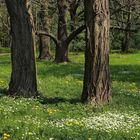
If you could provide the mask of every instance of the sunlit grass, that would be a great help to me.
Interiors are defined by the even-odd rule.
[[[26,99],[22,98],[18,99],[14,99],[6,96],[4,94],[9,82],[11,69],[10,65],[10,55],[0,56],[0,127],[0,136],[3,140],[7,133],[7,139],[20,140],[48,140],[52,138],[60,140],[104,140],[140,140],[140,68],[140,53],[134,54],[128,54],[124,55],[118,54],[111,54],[110,61],[111,65],[110,65],[112,85],[112,93],[113,99],[110,104],[100,108],[94,108],[88,105],[84,105],[80,103],[80,98],[82,90],[83,80],[84,55],[80,52],[77,56],[74,52],[70,54],[71,63],[61,64],[59,65],[52,62],[37,61],[38,85],[39,92],[45,97],[40,99]]]

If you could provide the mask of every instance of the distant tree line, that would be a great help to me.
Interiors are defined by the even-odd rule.
[[[140,8],[140,4],[139,0],[134,0],[136,1],[130,0],[111,0],[109,1],[110,5],[111,29],[110,36],[110,42],[111,50],[119,50],[124,53],[126,53],[132,50],[133,49],[140,49],[140,31],[139,33],[140,23],[139,14]],[[54,34],[53,35],[53,36],[57,41],[58,39],[58,21],[59,13],[58,2],[55,0],[50,0],[46,2],[45,0],[31,0],[32,6],[32,12],[34,19],[35,25],[34,25],[36,30],[45,32],[50,35]],[[79,27],[83,25],[84,17],[84,9],[83,0],[66,0],[64,3],[66,13],[65,14],[67,37],[69,33],[73,31]],[[3,47],[9,47],[9,43],[11,42],[9,35],[10,34],[9,29],[10,24],[9,23],[9,17],[6,11],[5,4],[4,0],[1,0],[0,13],[0,46]],[[38,58],[40,59],[44,59],[49,60],[53,58],[51,54],[51,50],[54,51],[56,47],[55,48],[56,43],[55,41],[55,45],[50,37],[45,37],[39,34],[37,39],[36,37],[36,45],[39,50],[39,54]],[[67,48],[71,51],[84,51],[85,49],[84,34],[83,32],[77,36],[73,39],[70,42]],[[44,46],[49,46],[48,48]],[[43,19],[47,19],[48,20],[43,20]],[[57,57],[61,57],[59,56],[57,55]],[[57,51],[59,51],[58,48]],[[66,48],[65,51],[67,50]],[[67,59],[69,58],[64,58]]]

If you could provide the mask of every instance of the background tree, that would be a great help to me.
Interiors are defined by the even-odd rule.
[[[68,4],[66,0],[59,0],[57,1],[58,11],[58,22],[57,37],[54,36],[56,35],[45,33],[47,32],[38,31],[37,34],[40,35],[45,35],[50,37],[54,41],[56,45],[55,56],[55,62],[58,63],[68,62],[69,61],[68,54],[69,45],[72,40],[80,33],[86,28],[84,27],[86,26],[82,25],[69,34],[68,35],[67,20],[67,15],[68,9],[67,9]]]
[[[82,96],[82,101],[84,102],[88,102],[94,105],[97,105],[105,103],[110,101],[111,97],[110,92],[110,86],[109,65],[109,35],[110,19],[109,4],[108,0],[103,0],[105,1],[99,0],[94,0],[96,1],[90,0],[85,0],[84,2],[85,8],[85,12],[86,32],[86,42],[85,61],[85,65],[84,82]]]
[[[70,23],[70,28],[71,32],[75,30],[77,27],[78,29],[78,26],[83,24],[84,18],[84,11],[83,0],[68,0],[68,3],[69,7],[68,5],[69,9],[68,7],[69,11],[70,17],[69,21],[70,19],[69,25]],[[71,44],[70,48],[70,52],[71,50],[77,52],[85,49],[84,48],[84,47],[82,49],[81,45],[81,43],[83,47],[84,45],[82,44],[84,44],[83,39],[84,41],[84,32],[83,34],[81,33],[80,35],[75,37]]]
[[[130,0],[118,0],[112,1],[112,0],[110,1],[111,21],[111,29],[112,41],[112,46],[119,46],[118,48],[122,49],[121,50],[121,52],[125,53],[129,52],[129,49],[137,45],[133,45],[133,41],[135,44],[135,35],[139,32],[140,24],[139,12],[140,8],[140,4],[139,0],[134,0],[136,1]]]
[[[0,47],[9,47],[10,41],[11,43],[10,32],[9,34],[10,30],[9,17],[9,16],[6,10],[5,0],[4,2],[4,0],[0,0]]]
[[[48,10],[48,2],[45,0],[44,0],[40,1],[40,3],[41,7],[38,16],[39,14],[39,19],[40,19],[39,21],[41,30],[42,30],[49,34],[49,25]],[[50,47],[50,38],[46,36],[39,36],[39,59],[48,60],[52,59],[51,58]]]
[[[69,61],[68,56],[68,47],[66,41],[67,35],[68,37],[67,28],[67,11],[68,13],[67,1],[65,0],[57,0],[58,10],[58,33],[57,37],[60,45],[56,47],[55,61],[59,63],[60,62],[67,62]]]
[[[76,20],[78,7],[80,6],[82,0],[68,0],[69,8],[70,15],[71,25],[71,31],[74,31],[76,26]]]
[[[10,81],[8,93],[12,96],[16,96],[33,97],[37,96],[37,89],[36,70],[35,62],[34,49],[34,37],[32,19],[29,11],[30,7],[29,4],[28,6],[29,1],[21,0],[6,0],[7,9],[10,16],[11,31],[12,41],[11,51],[12,67],[11,81]]]
[[[140,20],[139,16],[140,6],[140,1],[138,0],[110,0],[111,22],[111,35],[110,33],[111,40],[110,38],[111,49],[116,51],[117,50],[123,52],[123,53],[135,51],[139,49],[140,49],[140,31],[139,33],[140,25]],[[83,0],[66,0],[67,11],[66,15],[67,23],[67,31],[68,37],[71,32],[72,32],[78,28],[82,25],[83,25],[84,10],[83,9]],[[55,0],[50,0],[43,2],[43,6],[47,7],[46,8],[45,17],[48,20],[45,20],[49,26],[49,30],[51,35],[53,34],[53,37],[58,41],[57,35],[58,33],[58,9],[57,1]],[[6,13],[7,13],[5,6],[4,0],[0,0],[1,3],[0,8],[0,46],[3,47],[7,47],[10,42],[11,38],[9,36],[9,23],[8,25],[9,17]],[[71,51],[75,52],[84,51],[85,49],[84,33],[81,33],[71,41],[68,47],[68,50]],[[37,31],[42,30],[43,32],[43,26],[39,26],[42,25],[39,15],[38,17],[36,13],[40,13],[41,9],[41,4],[42,0],[31,0],[32,4],[32,10],[34,18],[35,23],[35,27]],[[46,36],[42,35],[44,36],[40,36],[40,42],[38,37],[36,37],[36,46],[47,46],[45,45],[39,45],[41,44],[45,44],[41,41],[43,37],[45,40],[49,40]],[[50,46],[49,44],[51,52],[55,51],[55,44],[50,39]],[[41,51],[42,52],[46,52],[41,50],[48,50],[43,47],[45,49],[36,49]],[[41,56],[41,52],[40,55],[38,56]],[[48,30],[44,31],[45,32]]]

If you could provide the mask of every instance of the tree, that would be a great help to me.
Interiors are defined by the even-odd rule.
[[[48,36],[54,41],[56,45],[55,58],[55,62],[58,63],[68,62],[69,61],[68,54],[68,50],[70,42],[74,39],[75,39],[75,37],[85,29],[85,25],[82,25],[78,28],[73,31],[68,35],[67,30],[67,10],[68,12],[67,5],[67,0],[57,0],[58,12],[58,26],[57,37],[56,37],[50,33],[49,33],[42,31],[37,31],[37,34],[43,36]]]
[[[113,38],[112,39],[112,44],[113,48],[114,46],[119,47],[118,46],[121,48],[121,52],[126,53],[128,52],[130,47],[132,47],[132,42],[131,44],[134,34],[139,31],[140,27],[139,13],[140,5],[140,1],[138,0],[114,0],[110,0],[111,23],[111,27],[112,31],[111,33]],[[134,39],[133,42],[135,42]],[[117,46],[116,45],[117,43]]]
[[[130,37],[131,23],[131,7],[127,7],[129,8],[128,11],[129,11],[127,17],[127,19],[126,28],[124,29],[128,30],[124,32],[124,37],[122,41],[121,51],[124,53],[127,53],[130,46]]]
[[[85,62],[84,83],[83,87],[82,98],[83,103],[84,102],[88,102],[94,105],[97,105],[105,103],[110,101],[111,97],[110,92],[110,87],[109,66],[109,28],[110,24],[109,13],[109,5],[108,0],[94,0],[96,1],[90,0],[85,0],[84,2],[85,8],[85,12],[86,32],[86,41]]]
[[[45,60],[49,60],[51,59],[50,46],[50,38],[46,36],[39,36],[39,59]],[[41,8],[39,12],[39,17],[41,26],[41,30],[42,30],[49,34],[49,28],[48,17],[47,12],[48,14],[48,2],[47,2],[44,0],[43,0],[39,3],[41,3]]]
[[[0,4],[1,2],[0,7],[0,47],[8,47],[11,41],[10,34],[9,33],[10,29],[9,22],[9,16],[6,10],[5,0],[4,2],[4,0],[0,0]]]
[[[67,62],[69,61],[68,56],[68,47],[66,41],[67,35],[68,37],[67,30],[67,9],[68,11],[67,7],[67,3],[66,0],[57,0],[58,10],[58,38],[57,36],[60,46],[58,47],[56,47],[55,61],[58,63],[61,62]]]
[[[68,0],[69,5],[69,9],[71,22],[71,31],[74,31],[75,29],[76,24],[75,26],[76,23],[74,22],[76,22],[77,10],[81,3],[81,0]]]
[[[84,13],[83,0],[68,0],[69,9],[70,19],[69,18],[70,22],[69,21],[70,25],[70,29],[72,33],[77,27],[79,25],[83,24],[84,20]],[[76,36],[72,42],[71,47],[71,48],[73,51],[77,51],[82,49],[80,45],[78,44],[84,44],[82,43],[76,43],[79,42],[83,41],[84,35],[83,38],[81,38],[77,36],[77,38]]]
[[[9,95],[14,96],[32,97],[36,97],[38,95],[37,93],[37,89],[36,70],[35,62],[34,47],[34,34],[33,29],[32,18],[29,10],[30,6],[28,5],[29,1],[25,0],[6,0],[7,9],[10,16],[11,31],[12,41],[11,52],[12,66],[12,70],[11,79],[9,85],[9,89],[8,91]]]

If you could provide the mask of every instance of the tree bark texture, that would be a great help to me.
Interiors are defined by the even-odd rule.
[[[84,83],[83,87],[82,98],[82,102],[87,102],[96,106],[97,105],[103,104],[110,101],[111,97],[110,92],[110,86],[109,65],[109,33],[110,21],[109,4],[108,0],[94,0],[96,1],[90,0],[85,0],[84,2],[85,8],[85,12],[86,32],[86,41],[85,62]]]
[[[8,91],[9,95],[13,96],[32,97],[36,97],[37,95],[37,88],[36,69],[35,63],[34,46],[34,37],[33,26],[32,17],[30,14],[29,10],[30,8],[27,0],[6,0],[7,9],[10,16],[11,31],[12,41],[11,51],[12,67],[11,79],[9,85],[9,89]]]

